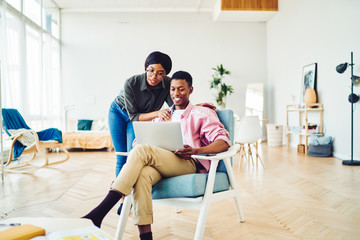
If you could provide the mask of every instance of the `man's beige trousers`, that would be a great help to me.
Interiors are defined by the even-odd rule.
[[[153,223],[152,190],[152,186],[154,185],[162,179],[196,172],[196,167],[194,161],[181,158],[169,151],[156,147],[145,144],[141,144],[134,147],[131,151],[126,162],[112,186],[112,189],[125,195],[129,195],[133,188],[133,204],[134,224],[139,225],[147,225]]]

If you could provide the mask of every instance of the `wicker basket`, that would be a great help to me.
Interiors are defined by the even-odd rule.
[[[273,124],[267,124],[267,138],[268,146],[282,146],[283,144],[283,125]]]

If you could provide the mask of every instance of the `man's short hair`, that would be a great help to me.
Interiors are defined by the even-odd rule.
[[[175,72],[172,76],[172,80],[181,79],[185,79],[188,84],[189,87],[193,86],[192,85],[192,77],[188,72],[182,71],[179,71]]]

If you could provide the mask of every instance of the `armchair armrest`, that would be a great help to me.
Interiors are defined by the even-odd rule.
[[[221,198],[222,193],[213,194],[216,174],[217,169],[219,161],[223,160],[226,168],[226,172],[228,176],[230,184],[230,189],[235,189],[236,184],[230,161],[231,157],[235,156],[240,147],[238,144],[234,144],[226,151],[216,154],[208,156],[204,155],[192,155],[192,158],[199,159],[211,160],[211,163],[205,188],[205,192],[203,198],[209,199],[211,198],[210,202],[211,201],[216,201]]]
[[[201,159],[208,160],[217,161],[234,156],[237,152],[238,151],[240,146],[238,144],[234,144],[226,151],[222,152],[212,155],[192,155],[191,157],[195,159]]]
[[[34,136],[34,142],[38,142],[39,140],[39,138],[37,132],[33,130],[29,129],[27,130],[25,130],[21,132],[17,132],[19,133],[13,135],[8,138],[9,140],[13,140],[14,141],[18,139],[24,135],[25,133],[29,133],[28,132],[33,134]]]
[[[16,139],[14,138],[18,138],[20,137],[25,133],[30,132],[34,134],[34,135],[38,135],[37,134],[34,130],[28,129],[29,130],[24,130],[8,137],[7,139],[12,140]]]

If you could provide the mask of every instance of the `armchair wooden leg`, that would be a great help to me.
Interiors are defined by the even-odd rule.
[[[119,220],[114,240],[121,240],[123,237],[124,232],[127,222],[129,214],[130,213],[132,193],[128,196],[126,196],[123,205],[122,210],[120,214]]]
[[[240,156],[238,168],[238,172],[241,168],[242,160],[245,152],[244,147],[244,145],[242,144],[240,144],[240,151],[239,149]]]
[[[251,155],[251,151],[249,143],[247,146],[249,148],[245,149],[245,146],[247,145],[243,144],[240,146],[242,147],[241,150],[242,150],[241,159],[244,158],[246,159],[246,164],[250,164],[250,157],[253,165],[254,164],[253,159]],[[238,171],[241,167],[241,164],[240,163]]]
[[[59,147],[60,147],[66,156],[65,159],[53,162],[48,164],[48,165],[52,165],[61,163],[65,162],[70,158],[70,154],[69,153],[63,145],[62,143]]]
[[[240,222],[245,222],[244,214],[240,200],[240,199],[237,195],[234,199],[235,204],[236,208],[236,209],[238,216]]]
[[[6,168],[5,169],[6,172],[15,173],[25,174],[27,173],[34,172],[34,171],[39,169],[43,167],[42,166],[38,166],[30,162],[35,158],[36,154],[36,152],[31,152],[32,156],[30,160],[24,161],[24,163],[20,163],[17,165]],[[22,170],[18,170],[20,169],[28,167],[28,166],[32,166],[31,169]]]
[[[17,173],[28,173],[36,170],[42,167],[31,163],[32,159],[33,161],[36,155],[36,146],[34,145],[31,147],[23,151],[23,154],[32,154],[30,160],[26,160],[22,163],[20,163],[14,166],[9,166],[13,159],[14,161],[13,155],[13,151],[14,143],[15,143],[14,141],[11,147],[9,157],[7,163],[4,165],[5,169],[6,172]],[[30,169],[22,170],[16,170],[27,166],[34,166],[34,167]]]
[[[263,162],[259,154],[258,149],[258,142],[255,143],[256,151],[256,158],[258,163],[258,159],[259,159],[261,164],[264,169],[265,169]]]
[[[255,166],[254,163],[254,162],[251,149],[251,144],[248,144],[248,158],[250,159],[251,158],[252,165]]]
[[[201,240],[203,237],[206,225],[206,222],[209,211],[210,206],[208,202],[204,202],[206,203],[203,203],[200,209],[200,211],[197,224],[194,240]]]
[[[33,160],[35,158],[36,154],[36,152],[31,153],[33,154],[30,160],[29,161],[29,162]]]
[[[239,188],[234,175],[233,171],[227,171],[228,175],[230,184],[230,188],[233,189],[234,193],[233,197],[235,204],[236,211],[238,215],[239,219],[240,222],[244,222],[245,220],[244,214],[240,199],[238,190]],[[224,162],[227,168],[231,167],[230,166],[230,162],[228,161],[226,161]]]
[[[11,145],[11,147],[9,153],[8,161],[7,162],[4,166],[5,168],[7,166],[12,162],[13,158],[13,152],[15,141],[13,141]]]

